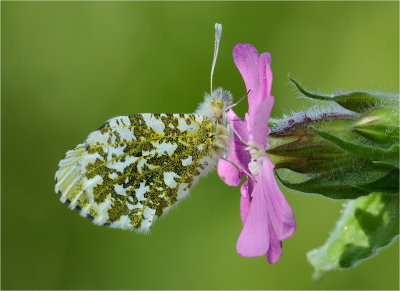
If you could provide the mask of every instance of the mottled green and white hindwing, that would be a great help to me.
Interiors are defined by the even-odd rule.
[[[85,141],[66,153],[65,157],[60,161],[56,176],[56,191],[60,196],[61,201],[68,204],[70,208],[78,210],[84,216],[89,218],[98,225],[108,225],[112,227],[145,230],[149,229],[156,218],[167,211],[178,201],[187,195],[189,190],[200,176],[211,170],[217,159],[215,151],[216,147],[214,137],[217,129],[215,123],[207,117],[195,114],[137,114],[133,115],[116,117],[108,121],[98,130],[91,133]]]

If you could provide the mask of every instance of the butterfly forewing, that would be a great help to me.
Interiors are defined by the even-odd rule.
[[[69,204],[70,208],[79,210],[82,215],[91,219],[96,224],[122,228],[133,228],[141,230],[147,230],[158,216],[164,213],[178,201],[188,194],[189,188],[195,183],[199,176],[209,171],[215,162],[213,138],[216,130],[213,122],[204,116],[193,114],[136,114],[134,115],[117,117],[108,121],[98,130],[90,134],[86,141],[67,152],[56,173],[56,192],[61,196],[61,201]]]

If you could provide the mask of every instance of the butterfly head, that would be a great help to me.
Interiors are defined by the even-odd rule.
[[[221,88],[218,88],[210,94],[206,93],[204,101],[199,106],[196,113],[207,117],[215,122],[215,123],[226,127],[228,122],[226,115],[226,110],[227,112],[228,107],[232,105],[232,96],[230,92]]]

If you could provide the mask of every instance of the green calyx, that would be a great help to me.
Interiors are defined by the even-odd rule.
[[[380,93],[376,94],[360,91],[328,95],[306,91],[295,79],[290,79],[300,92],[307,97],[337,104],[346,109],[328,112],[321,112],[309,116],[305,113],[298,113],[297,118],[277,120],[272,120],[270,124],[271,130],[268,154],[277,169],[277,176],[283,185],[292,189],[303,192],[320,194],[331,198],[342,199],[353,199],[377,191],[389,194],[398,194],[399,152],[399,106],[398,99]],[[302,181],[282,179],[279,175],[281,169],[286,169],[302,175]]]
[[[368,139],[369,139],[377,143],[386,144],[394,143],[393,144],[398,143],[399,131],[399,111],[395,108],[391,108],[386,107],[382,108],[378,108],[367,114],[363,116],[354,123],[352,129],[354,131]]]
[[[350,126],[352,122],[351,120],[316,120],[311,123],[303,123],[295,124],[290,128],[281,132],[272,132],[269,137],[269,142],[270,148],[267,152],[271,160],[277,168],[286,168],[297,172],[306,174],[326,172],[328,170],[339,169],[346,165],[352,164],[355,156],[339,148],[331,142],[318,135],[313,126],[321,127],[328,124],[337,130],[344,130]]]
[[[346,204],[336,225],[324,245],[309,252],[306,256],[315,269],[314,278],[319,280],[327,271],[338,270],[353,267],[362,261],[375,255],[379,249],[388,246],[399,234],[399,100],[385,94],[360,91],[327,95],[306,91],[295,79],[289,79],[304,96],[325,102],[333,108],[315,112],[294,114],[292,118],[271,121],[269,125],[271,129],[268,154],[271,160],[275,164],[277,180],[286,187],[305,193],[312,193],[335,199],[350,199]]]

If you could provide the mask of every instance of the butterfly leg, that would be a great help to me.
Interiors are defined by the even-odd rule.
[[[246,150],[250,151],[263,152],[263,147],[252,142],[246,142],[240,135],[233,126],[232,127],[230,123],[229,125],[229,129],[233,131],[233,132],[241,142],[247,146]]]
[[[220,158],[230,163],[236,167],[237,169],[242,171],[255,182],[256,182],[256,180],[253,176],[252,174],[247,171],[240,165],[235,162],[234,162],[230,160],[225,157],[222,157]]]
[[[225,112],[229,111],[231,109],[239,104],[243,101],[245,97],[248,97],[248,95],[251,90],[248,90],[246,94],[247,95],[242,96],[237,102],[229,106],[225,109]]]
[[[237,137],[241,142],[247,146],[252,146],[247,142],[245,141],[233,126],[232,126],[229,122],[228,127]]]

